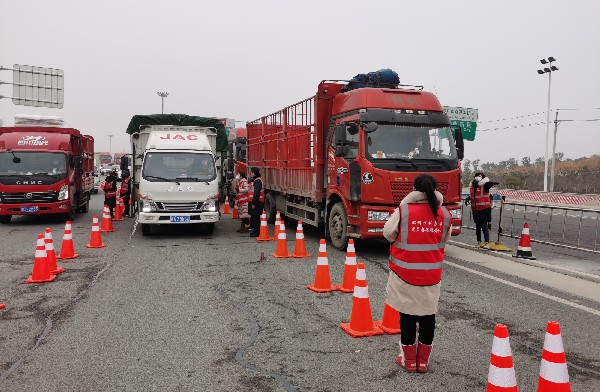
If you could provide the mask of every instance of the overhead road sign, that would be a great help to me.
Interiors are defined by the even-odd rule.
[[[462,128],[463,136],[464,140],[474,141],[476,132],[476,128],[478,117],[478,109],[457,107],[453,107],[443,106],[444,113],[448,115],[452,125],[460,126]]]
[[[19,105],[39,107],[57,108],[61,109],[64,105],[64,74],[63,70],[33,66],[14,64],[13,68],[11,69],[0,66],[0,71],[5,70],[13,70],[13,93],[12,100],[15,105]],[[0,82],[0,84],[11,84],[4,82]],[[0,94],[0,98],[8,98],[1,96]]]

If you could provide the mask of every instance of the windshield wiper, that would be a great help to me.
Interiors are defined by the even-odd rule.
[[[44,172],[39,172],[37,173],[32,174],[35,175],[46,175],[56,177],[60,174],[63,174],[61,173],[54,174],[50,173]]]
[[[18,177],[24,179],[28,179],[32,178],[30,176],[15,174],[2,174],[0,177]]]
[[[441,164],[445,165],[450,171],[452,168],[450,164],[444,160],[428,159],[416,158],[416,160],[421,161],[432,162],[436,164]]]
[[[178,180],[174,179],[169,179],[162,177],[149,175],[145,175],[144,178],[149,179],[154,179],[161,180],[167,182],[174,182],[178,185],[180,185],[180,183]]]
[[[202,180],[196,177],[184,177],[186,178],[181,178],[181,180],[189,180],[197,182],[203,182],[208,185],[210,184],[210,182],[206,180]]]
[[[412,159],[400,158],[391,158],[391,159],[399,161],[408,163],[416,170],[418,170],[418,168],[416,164],[414,163]],[[398,164],[397,166],[399,166]]]

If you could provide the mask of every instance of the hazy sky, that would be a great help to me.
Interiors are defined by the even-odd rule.
[[[60,115],[68,124],[96,137],[96,151],[108,150],[109,134],[113,134],[112,152],[128,148],[127,126],[132,115],[161,113],[161,100],[156,91],[169,91],[169,97],[165,99],[165,112],[252,120],[312,95],[322,79],[348,79],[357,74],[390,67],[398,72],[403,84],[418,84],[435,93],[443,105],[479,108],[479,130],[512,127],[478,133],[475,141],[466,144],[466,158],[487,161],[544,156],[548,75],[537,75],[541,58],[556,57],[559,70],[552,76],[552,108],[600,109],[600,1],[579,1],[347,1],[268,1],[264,0],[244,1],[128,1],[4,0],[0,2],[0,65],[11,68],[14,63],[63,69],[65,74],[65,102],[63,110],[15,106],[10,99],[0,99],[0,120],[12,126],[14,114]],[[566,122],[559,125],[557,150],[572,158],[600,153],[600,121],[596,122]],[[559,111],[559,119],[600,119],[600,110]],[[12,85],[0,85],[0,95],[12,96]],[[1,71],[0,81],[12,82],[12,72]]]

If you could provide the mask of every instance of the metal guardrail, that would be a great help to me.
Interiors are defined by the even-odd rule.
[[[533,242],[595,253],[600,253],[600,240],[599,236],[600,224],[600,210],[587,208],[547,205],[513,201],[506,201],[502,198],[498,207],[495,203],[494,212],[499,206],[497,230],[499,240],[501,236],[519,239],[524,222],[529,224],[531,241]],[[469,218],[468,224],[464,212],[465,206],[463,202],[462,210],[463,214],[463,228],[475,229],[471,209],[467,206]],[[510,222],[510,226],[503,223]]]

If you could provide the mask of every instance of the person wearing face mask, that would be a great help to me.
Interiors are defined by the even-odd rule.
[[[489,234],[488,225],[491,221],[491,197],[489,192],[492,187],[499,184],[497,182],[493,182],[481,172],[476,172],[470,186],[470,196],[466,199],[466,204],[471,204],[473,219],[476,225],[476,233],[478,245],[486,250],[489,250]],[[481,233],[483,230],[484,242],[481,242]]]

